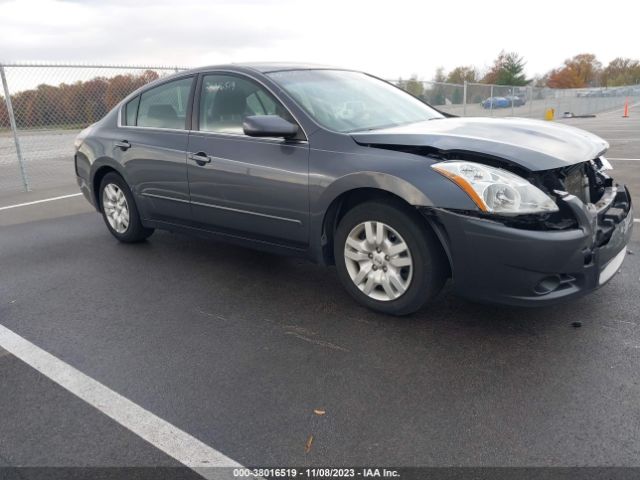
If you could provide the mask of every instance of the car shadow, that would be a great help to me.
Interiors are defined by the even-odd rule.
[[[437,327],[472,330],[481,335],[539,335],[549,328],[562,324],[570,328],[572,323],[580,319],[582,311],[605,310],[597,292],[586,297],[555,306],[524,308],[477,303],[452,295],[450,282],[434,301],[418,312],[408,316],[398,317],[377,313],[360,306],[347,294],[340,284],[334,267],[321,267],[301,258],[281,256],[209,240],[159,232],[146,243],[135,245],[124,245],[124,249],[143,250],[159,250],[177,261],[176,266],[185,265],[193,281],[214,286],[224,277],[224,281],[234,287],[225,297],[228,309],[239,314],[250,311],[253,317],[257,309],[266,318],[281,318],[284,312],[296,312],[295,317],[299,323],[321,330],[329,319],[386,328],[391,327],[414,335],[425,329],[431,331]]]

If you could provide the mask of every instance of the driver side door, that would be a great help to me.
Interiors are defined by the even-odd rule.
[[[247,236],[269,242],[291,244],[302,247],[308,244],[309,207],[308,188],[309,145],[302,133],[299,139],[287,140],[280,138],[258,138],[245,135],[242,128],[243,118],[249,115],[279,115],[290,121],[296,122],[287,110],[269,90],[257,81],[241,74],[223,72],[200,75],[194,103],[194,127],[189,136],[187,171],[188,173],[192,219],[199,227],[238,236]]]

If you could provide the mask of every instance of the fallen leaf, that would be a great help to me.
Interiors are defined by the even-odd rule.
[[[314,435],[310,435],[307,440],[307,441],[305,445],[305,453],[309,453],[310,452],[314,437],[312,436]]]
[[[326,414],[326,411],[323,409],[314,409],[314,413],[317,415],[321,416]]]

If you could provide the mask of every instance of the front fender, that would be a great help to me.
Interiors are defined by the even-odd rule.
[[[323,262],[323,244],[330,239],[323,238],[325,219],[338,199],[345,194],[352,191],[362,189],[372,189],[391,194],[401,198],[409,205],[417,207],[435,207],[471,209],[477,208],[470,199],[457,185],[428,167],[423,169],[420,175],[416,175],[414,183],[398,176],[387,173],[372,171],[366,171],[348,174],[336,179],[322,190],[316,201],[312,202],[310,214],[310,254],[319,262]]]
[[[342,194],[348,191],[360,188],[372,188],[391,193],[403,199],[408,203],[412,205],[429,206],[433,206],[432,200],[415,186],[402,178],[386,173],[371,171],[366,171],[349,174],[337,179],[328,186],[322,193],[317,203],[317,208],[324,212],[334,200]]]

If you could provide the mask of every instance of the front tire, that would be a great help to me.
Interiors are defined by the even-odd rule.
[[[406,315],[417,311],[437,295],[441,289],[447,276],[447,263],[439,241],[418,214],[397,202],[370,201],[356,206],[347,212],[338,225],[334,239],[334,255],[339,278],[346,290],[361,304],[373,310],[394,315]]]
[[[110,232],[115,238],[124,243],[134,243],[143,241],[153,233],[154,229],[143,227],[131,190],[121,176],[113,171],[104,176],[100,184],[99,193],[99,198],[102,214],[106,225]]]

